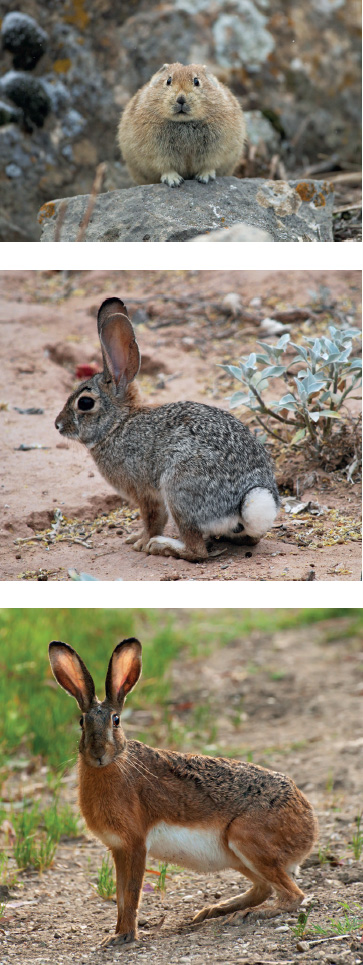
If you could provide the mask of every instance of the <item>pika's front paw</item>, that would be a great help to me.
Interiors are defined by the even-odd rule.
[[[195,175],[195,179],[200,182],[203,183],[207,183],[211,180],[214,180],[216,177],[216,171],[214,170],[206,170],[200,172]]]
[[[168,186],[173,187],[179,186],[184,180],[181,175],[180,175],[175,171],[171,171],[163,174],[160,179],[162,183],[166,183]]]

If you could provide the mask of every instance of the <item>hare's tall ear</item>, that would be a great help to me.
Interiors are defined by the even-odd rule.
[[[85,665],[74,649],[66,643],[54,641],[49,644],[49,657],[53,673],[57,681],[69,694],[75,698],[82,712],[88,711],[95,697],[95,689],[93,680]]]
[[[105,685],[106,697],[113,705],[122,707],[126,696],[133,688],[138,681],[141,671],[141,644],[136,638],[129,638],[120,643],[114,650],[109,663]]]
[[[99,310],[97,322],[104,364],[104,377],[113,381],[117,394],[122,395],[128,385],[138,373],[140,365],[140,355],[133,328],[127,314],[127,308],[119,298],[109,298],[104,301]]]

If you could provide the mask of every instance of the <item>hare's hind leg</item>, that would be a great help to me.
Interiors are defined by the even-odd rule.
[[[207,919],[235,913],[252,907],[259,906],[272,894],[272,887],[265,882],[256,880],[252,888],[242,894],[238,895],[234,898],[222,901],[214,905],[204,907],[193,919],[193,923],[197,923]]]

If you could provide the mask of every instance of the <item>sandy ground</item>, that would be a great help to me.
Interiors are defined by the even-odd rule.
[[[340,468],[329,472],[305,465],[304,455],[291,462],[290,454],[273,449],[281,496],[297,493],[323,507],[317,519],[307,515],[294,520],[282,509],[271,531],[256,548],[223,546],[223,555],[199,564],[136,553],[124,538],[140,528],[137,509],[130,510],[100,476],[89,453],[80,445],[59,436],[53,421],[76,384],[77,365],[101,364],[95,316],[103,298],[114,292],[124,299],[134,321],[143,360],[139,383],[145,399],[157,404],[186,398],[228,408],[227,396],[236,388],[217,364],[233,361],[255,349],[261,320],[277,311],[308,307],[306,319],[295,317],[290,326],[293,339],[327,331],[331,308],[336,322],[348,318],[351,324],[359,324],[360,276],[358,272],[314,271],[148,272],[39,272],[0,272],[0,326],[2,350],[2,380],[0,414],[4,440],[1,491],[3,509],[1,531],[0,563],[2,580],[68,580],[70,568],[102,580],[320,580],[359,580],[361,570],[358,531],[360,512],[359,472],[350,483]],[[223,304],[224,295],[233,292],[239,294],[243,310],[234,317]],[[61,539],[48,536],[57,509],[66,522]],[[251,415],[245,411],[242,418],[248,422]]]
[[[342,929],[344,937],[340,940],[330,922],[345,918],[340,902],[346,902],[348,917],[363,917],[363,858],[354,859],[352,844],[356,817],[362,810],[361,782],[363,765],[362,712],[363,687],[361,638],[348,636],[344,617],[302,629],[278,632],[271,636],[254,630],[248,643],[237,639],[222,650],[212,649],[207,658],[182,659],[174,664],[168,722],[157,707],[146,722],[144,711],[131,708],[124,728],[130,738],[146,727],[163,743],[163,727],[183,725],[186,736],[180,749],[234,755],[291,775],[315,807],[321,832],[317,846],[302,868],[298,881],[312,907],[304,937],[296,936],[297,914],[282,914],[275,919],[238,922],[225,917],[193,926],[190,921],[197,910],[212,900],[230,897],[246,889],[248,883],[232,870],[207,876],[169,867],[165,895],[154,890],[155,876],[147,872],[139,917],[139,942],[119,950],[100,950],[100,943],[115,931],[116,903],[101,900],[95,888],[95,878],[106,850],[86,833],[76,840],[62,840],[51,868],[40,875],[30,872],[18,875],[18,883],[5,895],[6,909],[0,924],[1,963],[52,965],[80,963],[84,965],[122,961],[129,965],[152,961],[159,965],[202,965],[206,962],[254,965],[291,965],[314,962],[335,965],[358,965],[363,962],[362,928]],[[3,797],[8,810],[24,798],[50,801],[41,761],[28,761],[22,768],[18,761],[3,787]],[[77,807],[74,769],[63,780],[62,798]],[[193,721],[193,708],[205,706],[204,722],[197,728]],[[313,931],[318,926],[326,932],[329,940],[319,943],[324,936]],[[0,828],[0,845],[4,848],[4,835]],[[213,731],[213,742],[203,746]]]

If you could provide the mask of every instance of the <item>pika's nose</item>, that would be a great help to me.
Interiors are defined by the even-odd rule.
[[[178,96],[176,102],[181,105],[185,104],[186,103],[186,99],[185,95],[182,94]]]

